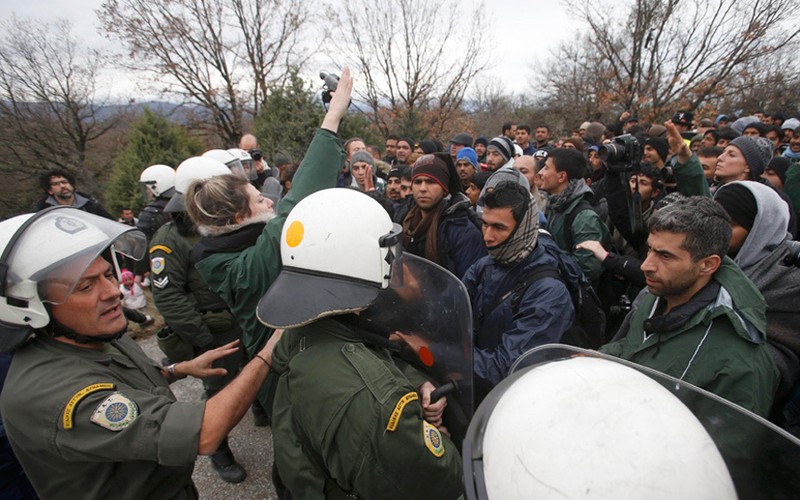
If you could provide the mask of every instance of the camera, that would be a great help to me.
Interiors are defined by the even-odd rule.
[[[322,93],[322,99],[324,104],[330,103],[332,97],[331,93],[336,91],[338,84],[339,80],[339,76],[322,71],[320,74],[320,78],[324,81],[324,85]]]
[[[800,267],[800,241],[788,240],[787,245],[789,248],[789,255],[785,256],[783,260],[783,265],[789,267],[793,266]]]
[[[624,134],[613,138],[610,143],[601,146],[599,153],[600,158],[606,163],[608,170],[616,172],[633,172],[638,171],[641,162],[643,149],[638,139],[630,134]]]
[[[261,161],[262,159],[262,154],[259,148],[251,148],[248,152],[248,153],[251,157],[253,161]]]

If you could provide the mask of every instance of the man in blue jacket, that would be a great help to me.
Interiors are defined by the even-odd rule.
[[[539,345],[559,342],[567,329],[572,325],[575,315],[570,293],[562,280],[549,276],[534,278],[533,273],[544,267],[559,269],[560,265],[559,250],[554,241],[546,235],[538,233],[538,207],[531,199],[531,194],[516,182],[503,182],[486,195],[483,217],[483,239],[489,255],[478,260],[466,273],[463,280],[470,296],[475,334],[475,342],[473,351],[476,394],[476,403],[495,385],[505,378],[513,362],[524,352]],[[564,254],[564,260],[572,263]]]

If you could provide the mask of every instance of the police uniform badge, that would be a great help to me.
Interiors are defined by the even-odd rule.
[[[116,392],[105,399],[96,409],[92,415],[90,420],[94,423],[102,427],[112,431],[121,431],[135,421],[139,414],[138,407],[135,402],[126,397],[120,393]]]
[[[436,427],[424,420],[423,421],[423,434],[425,445],[432,454],[437,457],[441,457],[445,452],[443,441],[440,432]]]
[[[164,257],[156,257],[151,259],[151,270],[154,274],[158,275],[162,273],[165,269],[166,265]]]

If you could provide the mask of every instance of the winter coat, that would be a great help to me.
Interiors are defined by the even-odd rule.
[[[472,264],[482,257],[487,255],[481,231],[471,219],[468,212],[469,206],[469,200],[464,194],[456,192],[446,197],[442,201],[445,205],[440,215],[437,242],[440,265],[458,277],[462,277]],[[414,239],[405,250],[412,254],[425,257],[425,235]]]
[[[495,308],[491,309],[496,300],[526,279],[533,270],[541,266],[559,267],[558,249],[553,241],[546,237],[540,237],[534,250],[523,261],[511,266],[503,266],[497,263],[489,256],[481,258],[467,272],[463,280],[469,294],[473,313],[473,323],[475,330],[473,357],[475,375],[494,385],[506,377],[513,362],[524,352],[540,345],[559,342],[564,332],[571,326],[575,316],[571,297],[564,283],[552,277],[542,277],[521,291],[518,298],[509,298]],[[512,302],[519,303],[515,308]]]
[[[617,336],[620,340],[604,345],[600,351],[659,371],[711,392],[762,416],[768,416],[779,380],[779,373],[767,347],[765,335],[766,323],[764,299],[753,284],[727,256],[709,284],[686,303],[661,316],[651,316],[658,306],[661,299],[653,295],[646,289],[641,292]]]

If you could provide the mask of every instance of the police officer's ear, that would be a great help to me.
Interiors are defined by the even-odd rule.
[[[699,264],[700,266],[700,276],[708,276],[712,275],[717,271],[721,264],[722,260],[721,256],[715,255],[711,255],[700,260]]]

